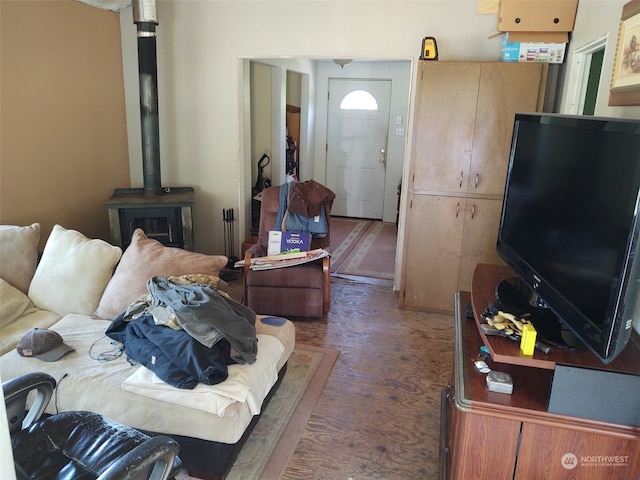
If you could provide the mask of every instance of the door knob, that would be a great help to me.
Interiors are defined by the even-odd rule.
[[[385,163],[385,149],[383,148],[380,149],[381,157],[379,159],[379,163]]]

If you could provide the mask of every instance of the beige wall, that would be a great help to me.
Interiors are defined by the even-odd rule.
[[[476,0],[374,1],[208,1],[158,1],[158,78],[163,184],[181,186],[190,185],[195,187],[194,220],[195,249],[207,253],[222,252],[224,236],[221,209],[232,207],[238,208],[236,240],[242,241],[247,235],[250,213],[239,208],[247,206],[251,191],[250,154],[246,149],[243,126],[243,58],[345,58],[418,60],[423,36],[432,35],[437,37],[441,58],[449,60],[468,59],[489,60],[499,58],[500,39],[487,39],[495,30],[496,16],[476,15]],[[132,182],[135,187],[141,185],[142,175],[139,133],[135,131],[138,114],[134,95],[129,94],[136,89],[135,27],[130,7],[120,11],[125,74]]]
[[[244,211],[253,183],[249,166],[256,161],[244,139],[243,58],[329,59],[334,57],[417,60],[423,36],[436,36],[441,60],[499,60],[501,38],[488,38],[496,30],[496,15],[476,15],[476,0],[372,1],[203,1],[158,1],[158,54],[162,181],[165,186],[193,186],[197,192],[194,208],[195,249],[209,253],[223,252],[222,208],[238,208],[236,240],[242,242],[249,219]],[[142,179],[135,29],[130,6],[118,14],[70,0],[28,1],[0,0],[1,35],[0,222],[24,224],[39,220],[47,234],[54,222],[92,236],[108,238],[107,214],[103,204],[115,187],[142,186]],[[593,0],[580,2],[571,49],[608,32],[614,38],[623,0]],[[597,113],[615,116],[640,116],[640,107],[608,108],[599,99]],[[611,69],[613,49],[607,49],[604,70]],[[407,129],[407,143],[413,133]]]
[[[256,180],[258,171],[257,162],[263,154],[267,154],[269,157],[273,157],[272,136],[272,120],[273,116],[272,109],[272,71],[270,66],[257,62],[251,62],[250,69],[250,79],[251,135],[252,181]],[[272,166],[271,161],[264,169],[263,173],[265,177],[272,179]]]
[[[158,72],[163,184],[195,187],[196,193],[194,208],[195,250],[211,253],[223,252],[221,208],[238,207],[236,240],[241,243],[250,220],[243,208],[248,207],[252,182],[250,144],[246,143],[243,115],[247,108],[243,103],[244,58],[320,59],[347,58],[418,61],[422,39],[429,34],[437,38],[440,60],[463,60],[496,61],[500,59],[501,37],[489,38],[497,29],[497,15],[477,15],[477,0],[364,1],[299,0],[295,1],[249,0],[235,2],[208,0],[204,1],[158,1]],[[137,121],[135,31],[130,8],[125,8],[121,15],[132,184],[140,187],[142,167]],[[627,0],[584,0],[579,3],[579,13],[573,38],[586,39],[607,30],[616,35],[619,13],[600,15],[604,11],[619,11]],[[621,109],[606,110],[599,101],[598,110],[617,117]],[[640,107],[623,110],[625,116],[639,115]],[[609,62],[613,52],[607,51],[605,62]],[[410,84],[416,84],[414,68]],[[412,132],[408,129],[407,142],[411,141]]]
[[[22,224],[38,222],[42,225],[41,249],[54,223],[77,230],[90,237],[108,239],[109,233],[107,212],[103,205],[116,187],[130,186],[125,115],[119,14],[98,9],[70,0],[46,1],[23,1],[1,0],[0,5],[1,61],[0,160],[0,224]]]

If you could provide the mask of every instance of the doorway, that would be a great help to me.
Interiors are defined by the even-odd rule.
[[[301,81],[298,87],[301,92],[300,109],[299,177],[303,181],[313,179],[324,184],[328,181],[326,168],[328,109],[327,99],[330,79],[359,79],[386,80],[391,82],[391,88],[388,117],[390,124],[386,153],[384,187],[375,194],[383,198],[382,221],[395,223],[397,216],[399,187],[404,168],[410,99],[412,64],[412,59],[384,60],[370,60],[354,59],[343,68],[330,59],[298,58],[246,58],[244,62],[242,82],[244,88],[242,141],[244,162],[241,168],[244,180],[242,192],[246,212],[251,212],[251,187],[255,184],[258,172],[257,161],[264,153],[268,153],[272,162],[265,173],[276,186],[285,180],[285,143],[287,72],[297,72]],[[266,109],[262,117],[253,118],[250,105],[256,100],[256,91]],[[261,84],[252,86],[252,74],[257,63],[263,68]],[[250,228],[250,215],[241,217],[247,233]],[[261,138],[264,144],[255,143]]]
[[[604,56],[604,49],[603,49],[592,52],[587,81],[584,103],[582,110],[582,115],[589,115],[593,116],[595,112],[596,103]]]
[[[383,216],[384,193],[386,174],[386,164],[391,84],[390,80],[329,79],[327,130],[326,184],[336,195],[332,210],[333,215],[345,217],[354,217],[381,220]]]
[[[567,102],[563,109],[563,113],[579,115],[594,115],[596,107],[598,92],[602,75],[602,65],[608,36],[605,35],[575,50],[573,55],[567,92]]]
[[[412,77],[414,62],[412,58],[396,59],[354,59],[343,66],[329,58],[243,58],[239,80],[243,93],[240,108],[242,112],[241,140],[243,161],[239,167],[243,181],[239,191],[241,197],[240,236],[245,239],[251,227],[251,189],[257,178],[257,160],[264,152],[255,146],[256,132],[268,125],[270,134],[264,131],[266,142],[270,141],[273,149],[272,164],[284,165],[284,149],[276,153],[280,140],[284,146],[286,103],[286,85],[287,71],[300,74],[301,83],[299,87],[301,93],[300,114],[301,140],[298,146],[300,158],[300,180],[315,180],[326,185],[327,177],[326,159],[327,155],[328,97],[329,79],[357,79],[386,80],[391,82],[391,87],[388,118],[389,122],[385,167],[386,171],[383,189],[376,194],[383,197],[382,221],[395,224],[398,216],[400,184],[403,175],[406,153],[406,139],[408,131]],[[260,118],[252,118],[251,107],[254,93],[262,98],[270,114]],[[252,86],[252,65],[258,63],[265,68],[262,84]],[[272,170],[267,173],[275,185],[280,184],[284,170]],[[281,129],[282,134],[272,132],[277,129]],[[402,241],[399,236],[398,245]]]

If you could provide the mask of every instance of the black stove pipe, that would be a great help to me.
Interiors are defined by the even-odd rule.
[[[159,195],[164,192],[161,185],[159,133],[156,37],[156,30],[157,20],[155,0],[133,0],[133,18],[137,28],[137,37],[140,99],[141,127],[143,169],[144,195]]]

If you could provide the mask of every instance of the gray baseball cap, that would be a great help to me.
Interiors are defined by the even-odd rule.
[[[16,348],[17,352],[24,357],[34,357],[44,361],[51,362],[56,361],[66,354],[76,349],[65,344],[60,334],[54,331],[45,329],[31,328],[20,340]]]

